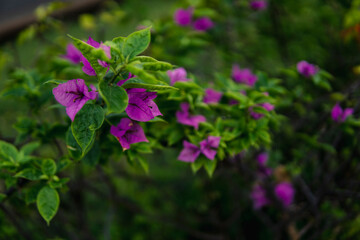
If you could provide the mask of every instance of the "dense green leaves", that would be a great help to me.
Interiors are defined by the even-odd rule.
[[[56,214],[57,213],[60,202],[59,196],[56,190],[48,186],[44,186],[40,191],[37,196],[37,200],[36,201],[38,210],[40,214],[47,223],[49,226],[49,224],[52,219]]]
[[[142,80],[142,79],[135,77],[134,77],[125,82],[122,86],[122,87],[127,88],[143,88],[149,90],[163,90],[170,89],[177,90],[177,88],[167,85],[164,83],[159,81],[158,84],[150,84],[145,81]]]
[[[12,145],[6,142],[2,141],[0,141],[0,161],[1,159],[1,158],[11,162],[16,163],[18,159],[18,152],[16,148]]]
[[[113,84],[109,84],[104,81],[101,81],[99,85],[99,91],[100,93],[107,105],[107,112],[110,113],[122,113],[126,108],[128,104],[128,96],[125,90],[121,87]]]
[[[90,104],[86,104],[76,115],[71,127],[73,135],[82,150],[82,156],[84,156],[90,149],[95,137],[95,131],[100,128],[104,120],[104,112],[102,108],[98,105]]]
[[[43,173],[39,170],[34,168],[27,168],[19,172],[14,177],[23,178],[34,181],[35,180],[39,180],[41,178],[42,174]]]
[[[55,161],[51,159],[46,159],[42,161],[41,169],[44,174],[48,176],[51,176],[55,174],[57,169]]]

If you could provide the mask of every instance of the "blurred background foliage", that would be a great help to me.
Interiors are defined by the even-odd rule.
[[[10,198],[13,207],[3,206],[0,215],[0,239],[239,239],[357,239],[360,229],[359,205],[358,201],[359,180],[356,174],[359,165],[351,161],[350,167],[334,173],[337,186],[344,184],[354,191],[349,195],[341,191],[341,199],[334,193],[325,196],[324,190],[333,186],[325,172],[339,168],[338,163],[331,162],[327,165],[328,155],[338,160],[349,159],[359,160],[359,154],[351,152],[358,144],[356,129],[360,124],[355,121],[346,125],[331,127],[329,111],[336,101],[343,101],[349,106],[358,106],[358,79],[360,59],[358,52],[360,21],[359,0],[307,0],[297,1],[281,0],[271,1],[267,10],[262,12],[251,11],[246,0],[194,0],[180,1],[158,0],[125,0],[120,2],[104,1],[99,9],[62,21],[48,16],[55,10],[64,6],[60,2],[38,7],[35,13],[38,21],[21,32],[18,37],[2,43],[0,51],[0,65],[2,97],[0,107],[0,138],[20,144],[29,133],[43,143],[42,154],[55,158],[59,151],[46,142],[53,136],[62,136],[66,130],[58,123],[60,117],[47,114],[52,96],[50,86],[41,84],[53,78],[53,71],[59,64],[65,72],[55,74],[73,78],[87,78],[78,67],[72,66],[63,59],[54,57],[65,54],[65,47],[69,40],[66,33],[83,40],[90,36],[99,41],[127,35],[142,26],[153,26],[150,56],[186,68],[200,84],[208,84],[217,81],[223,76],[230,77],[233,62],[254,69],[259,76],[281,78],[287,94],[277,106],[277,112],[286,116],[281,119],[282,128],[272,125],[273,143],[270,153],[270,165],[280,171],[283,167],[293,177],[297,190],[296,196],[299,203],[294,211],[278,212],[271,207],[263,211],[254,211],[249,195],[253,178],[238,159],[221,163],[211,179],[203,170],[194,176],[187,165],[176,160],[178,153],[171,149],[158,150],[146,155],[149,165],[149,175],[139,167],[130,166],[126,161],[101,158],[104,168],[83,164],[76,164],[68,172],[70,179],[66,193],[62,195],[61,209],[49,227],[45,225],[32,204],[25,208],[19,197]],[[216,24],[209,34],[200,34],[173,24],[173,14],[177,8],[192,6],[202,10],[193,14],[210,16]],[[304,59],[316,64],[334,76],[330,81],[333,92],[329,92],[328,86],[316,88],[308,82],[299,85],[296,77],[295,64]],[[249,150],[244,159],[255,170],[254,156],[259,150]],[[315,203],[309,203],[307,194],[313,191],[317,198]],[[19,88],[7,88],[15,82],[18,81]],[[23,84],[24,78],[28,87],[24,91]],[[311,186],[303,185],[304,180]],[[19,195],[26,194],[20,190]]]

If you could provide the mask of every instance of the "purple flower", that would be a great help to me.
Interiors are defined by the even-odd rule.
[[[333,107],[331,114],[332,118],[335,122],[344,122],[347,118],[349,116],[353,114],[353,109],[351,108],[346,108],[344,111],[341,107],[339,103],[335,103],[337,104]]]
[[[254,86],[256,81],[257,81],[257,76],[252,73],[250,69],[239,69],[241,68],[237,65],[233,65],[232,70],[232,79],[236,82],[246,84],[250,86]]]
[[[146,89],[134,88],[132,89],[128,89],[127,91],[129,99],[128,105],[125,111],[131,119],[138,121],[145,122],[150,120],[157,116],[162,115],[153,99],[155,99],[157,96],[156,92],[146,92]]]
[[[265,206],[270,204],[270,202],[266,195],[266,191],[265,190],[261,185],[257,184],[256,183],[253,188],[250,196],[253,202],[253,206],[256,210],[261,208]]]
[[[264,115],[261,113],[255,112],[252,107],[249,108],[250,114],[253,118],[257,120],[258,119],[262,118]],[[258,106],[263,107],[265,110],[270,111],[274,110],[275,106],[269,103],[264,103],[262,104],[258,104]]]
[[[217,150],[216,150],[219,146],[221,137],[209,136],[208,138],[200,142],[200,147],[201,153],[203,153],[208,159],[213,160],[214,160]]]
[[[56,100],[62,105],[66,107],[66,113],[71,119],[73,121],[77,113],[83,106],[88,100],[93,100],[97,98],[98,94],[95,87],[92,85],[89,87],[93,90],[90,93],[89,90],[83,79],[73,79],[75,80],[70,80],[65,83],[59,85],[53,89],[53,93]]]
[[[267,7],[267,2],[264,0],[254,0],[250,2],[250,6],[253,10],[258,11],[265,10]]]
[[[284,207],[286,207],[290,206],[293,201],[294,196],[295,192],[294,188],[293,188],[292,184],[291,184],[287,182],[284,182],[277,184],[274,191],[277,198],[280,200]]]
[[[206,17],[202,17],[198,19],[194,22],[194,26],[193,24],[195,30],[200,31],[206,31],[210,29],[214,26],[214,24],[210,18]]]
[[[318,67],[314,65],[309,63],[306,61],[300,61],[297,65],[297,69],[300,74],[307,78],[308,78],[314,75],[318,72]]]
[[[215,89],[207,88],[205,91],[205,95],[203,101],[208,104],[213,103],[218,103],[220,100],[223,94],[222,93],[222,92],[214,90]]]
[[[258,154],[256,158],[259,165],[262,166],[266,166],[266,163],[268,159],[268,154],[265,152]]]
[[[183,81],[189,81],[191,80],[186,78],[187,73],[185,69],[183,68],[178,68],[176,69],[167,71],[167,75],[169,76],[170,80],[170,84],[173,85],[176,83],[174,82]]]
[[[206,120],[206,118],[204,116],[200,115],[190,115],[189,110],[189,104],[187,103],[181,103],[180,107],[181,109],[181,111],[177,111],[176,114],[177,122],[181,123],[182,124],[192,126],[197,130],[200,122],[205,122]]]
[[[102,43],[99,43],[91,38],[90,36],[88,40],[86,43],[96,48],[102,48],[109,59],[111,58],[111,52],[110,47],[105,45],[101,42]],[[95,70],[92,67],[89,61],[82,55],[81,58],[81,60],[83,64],[84,65],[82,69],[84,72],[86,74],[90,76],[95,76],[96,74]],[[98,63],[103,67],[107,68],[111,65],[110,64],[105,62],[105,61],[98,60]]]
[[[177,24],[181,26],[185,26],[190,24],[191,22],[192,17],[193,13],[193,8],[191,7],[187,9],[180,9],[176,10],[175,14],[174,15],[174,19],[176,23]]]
[[[262,152],[264,153],[260,153],[256,158],[258,163],[258,177],[261,178],[267,177],[271,175],[272,171],[272,169],[266,166],[268,165],[266,165],[268,158],[268,154],[266,152]]]
[[[183,141],[184,149],[183,149],[178,157],[178,160],[186,162],[193,162],[197,159],[201,152],[200,153],[200,148],[193,144],[186,141]]]
[[[157,116],[162,115],[153,99],[155,99],[157,96],[156,92],[146,92],[146,89],[136,88],[125,89],[128,94],[128,105],[125,111],[131,119],[142,122],[145,122],[150,120]],[[120,80],[117,84],[118,86],[122,86],[125,82],[131,78],[136,77],[129,72],[128,78],[124,80]]]
[[[67,59],[72,62],[72,63],[77,64],[81,62],[82,53],[72,44],[68,44],[66,48],[66,55],[61,56]]]
[[[111,126],[110,133],[115,136],[118,140],[124,151],[130,148],[130,144],[141,142],[148,142],[148,141],[141,126],[138,124],[127,118],[122,118],[117,126]]]

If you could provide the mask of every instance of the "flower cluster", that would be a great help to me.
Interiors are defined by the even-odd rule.
[[[221,137],[212,136],[208,136],[208,138],[200,142],[200,147],[197,146],[189,142],[185,141],[183,142],[184,148],[178,157],[178,160],[186,162],[194,162],[198,158],[201,153],[207,158],[210,160],[214,160],[215,156],[216,156],[217,150],[216,150],[219,146],[221,138]]]
[[[252,73],[250,69],[244,68],[246,69],[240,69],[240,67],[239,66],[234,64],[232,68],[232,79],[236,82],[244,84],[251,86],[254,86],[257,80],[257,76]]]
[[[195,20],[194,22],[192,21],[194,9],[193,7],[189,7],[188,9],[177,9],[174,15],[174,21],[180,26],[185,26],[192,25],[193,28],[197,31],[202,31],[200,32],[206,31],[210,29],[214,26],[214,24],[210,18],[206,17],[201,17]]]
[[[342,109],[339,103],[336,103],[332,110],[331,114],[333,121],[338,122],[344,122],[347,118],[353,114],[353,109],[351,108]]]
[[[266,9],[267,7],[267,1],[263,0],[254,0],[249,3],[251,9],[255,10],[256,11],[261,11]]]
[[[290,182],[282,180],[278,182],[274,188],[273,193],[280,203],[286,208],[292,204],[295,192],[294,188]],[[267,189],[265,189],[259,182],[254,185],[250,196],[253,202],[254,209],[259,209],[263,207],[271,204],[271,199],[268,195]],[[258,174],[257,174],[259,181],[263,181],[267,178],[271,176],[273,171],[266,165],[268,158],[268,153],[262,153],[257,156],[258,170]]]

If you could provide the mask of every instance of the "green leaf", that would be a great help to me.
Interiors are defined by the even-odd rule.
[[[41,178],[42,174],[43,173],[39,170],[34,168],[27,168],[19,172],[15,175],[15,177],[20,178],[24,178],[32,181],[39,180]]]
[[[131,62],[135,61],[139,61],[143,63],[146,62],[150,62],[154,63],[159,61],[154,58],[147,56],[137,56],[133,58]]]
[[[47,223],[49,226],[49,224],[51,220],[56,214],[58,210],[60,202],[59,196],[57,191],[49,186],[44,186],[40,191],[37,196],[37,207],[40,214]]]
[[[20,150],[20,152],[21,152],[25,155],[29,155],[35,150],[40,147],[40,142],[32,142],[30,143],[29,143],[23,146]]]
[[[211,160],[207,159],[205,162],[204,166],[207,173],[208,173],[209,177],[213,177],[212,176],[216,168],[217,161],[215,160],[217,159]]]
[[[151,27],[144,29],[133,33],[128,36],[125,40],[122,45],[122,51],[125,58],[126,59],[131,60],[132,58],[146,50],[150,43],[150,31]]]
[[[169,89],[174,90],[178,90],[177,88],[170,86],[165,83],[158,81],[162,84],[149,84],[141,79],[136,77],[134,77],[125,82],[122,86],[124,88],[143,88],[149,90],[164,90]]]
[[[93,167],[99,162],[100,158],[100,146],[98,141],[96,141],[90,151],[86,154],[82,160],[82,162],[88,165]]]
[[[205,163],[207,159],[201,155],[198,159],[195,160],[195,162],[193,162],[192,161],[191,166],[193,173],[196,173]]]
[[[93,51],[97,48],[95,48],[88,44],[80,40],[69,35],[68,36],[73,39],[74,44],[81,52],[84,56],[89,62],[92,67],[96,73],[97,76],[101,79],[105,74],[107,70],[108,69],[103,67],[99,64],[98,59],[94,54],[93,56]]]
[[[149,168],[148,164],[147,159],[141,156],[137,156],[137,159],[139,162],[144,171],[147,173],[149,172]]]
[[[99,91],[100,93],[107,105],[107,112],[110,113],[122,113],[126,108],[128,104],[128,96],[126,92],[122,87],[115,85],[110,85],[104,81],[101,81],[99,85]]]
[[[4,201],[3,200],[8,196],[6,194],[0,193],[0,203]]]
[[[71,126],[73,135],[78,143],[82,150],[82,156],[84,156],[90,149],[95,137],[95,131],[101,127],[103,123],[104,119],[104,112],[102,108],[98,105],[90,104],[86,104],[76,115],[74,120]]]
[[[66,146],[70,155],[73,159],[80,159],[82,154],[82,152],[81,148],[74,137],[72,131],[70,126],[66,134]]]
[[[56,84],[57,85],[67,82],[67,80],[62,80],[52,79],[50,80],[49,80],[43,83],[44,84]]]
[[[44,187],[44,183],[42,182],[38,182],[37,184],[33,185],[25,190],[25,201],[27,205],[31,204],[36,202],[37,196],[40,190]]]
[[[55,161],[51,159],[46,159],[42,161],[41,169],[44,174],[48,176],[52,176],[56,173],[57,167]]]
[[[127,65],[126,64],[126,69],[130,72],[135,75],[139,78],[145,83],[150,84],[161,85],[165,85],[165,83],[156,79],[153,75],[149,73],[144,70],[142,64],[136,63],[135,62]]]
[[[166,71],[172,69],[173,67],[172,65],[166,62],[159,61],[157,62],[148,62],[142,63],[142,65],[144,70],[159,71]]]
[[[14,163],[16,163],[18,159],[18,152],[15,146],[4,141],[0,141],[0,157],[4,158],[5,159]]]

